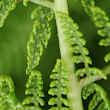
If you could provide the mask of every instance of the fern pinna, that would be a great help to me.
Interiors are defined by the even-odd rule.
[[[96,27],[101,28],[98,30],[98,34],[103,37],[107,37],[104,39],[100,40],[99,45],[104,46],[110,46],[110,23],[109,18],[106,14],[104,10],[103,10],[97,6],[95,6],[95,4],[94,0],[82,0],[82,3],[85,8],[85,10],[89,16],[90,16]],[[106,54],[105,58],[104,58],[107,63],[110,59],[110,53],[109,53],[107,54]]]
[[[25,92],[26,95],[30,95],[24,99],[22,103],[23,104],[23,108],[22,106],[19,110],[42,110],[40,106],[40,105],[43,106],[45,105],[43,104],[45,104],[43,99],[40,97],[44,97],[44,93],[42,92],[43,86],[42,76],[40,72],[36,70],[33,70],[29,76],[28,82],[26,84],[26,88],[27,88]],[[35,104],[33,105],[28,105],[30,104]]]
[[[47,8],[40,6],[39,7],[35,9],[32,13],[31,18],[33,18],[31,19],[36,18],[36,21],[34,23],[32,32],[31,32],[29,40],[27,44],[28,55],[27,58],[28,62],[26,63],[28,64],[26,72],[28,75],[32,70],[33,69],[39,64],[40,56],[42,55],[43,49],[43,45],[44,45],[46,49],[48,42],[48,41],[50,37],[51,33],[51,29],[48,22],[53,16],[53,11]]]
[[[57,97],[54,97],[50,98],[49,102],[48,103],[53,106],[56,105],[55,107],[52,107],[48,110],[69,110],[69,108],[67,107],[62,107],[63,103],[65,106],[69,106],[69,103],[67,99],[62,97],[64,96],[62,95],[67,95],[68,92],[66,86],[67,86],[69,82],[68,83],[69,73],[68,74],[66,66],[65,64],[61,59],[57,59],[57,63],[56,63],[55,67],[52,72],[54,73],[50,75],[50,78],[54,80],[50,83],[50,87],[51,87],[48,92],[50,95],[55,96]]]

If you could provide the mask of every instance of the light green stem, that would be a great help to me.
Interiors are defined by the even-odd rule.
[[[54,9],[54,3],[48,1],[36,0],[31,0],[29,1],[39,5],[49,8]]]
[[[55,3],[54,10],[56,18],[57,29],[58,31],[59,44],[61,57],[62,59],[66,64],[68,71],[70,74],[70,80],[69,78],[70,83],[67,88],[68,88],[68,92],[67,96],[70,103],[70,110],[83,110],[83,106],[81,96],[81,87],[80,87],[78,82],[77,79],[77,78],[74,73],[74,65],[72,61],[71,62],[72,58],[72,55],[73,57],[72,53],[68,52],[68,49],[72,46],[69,44],[64,42],[65,39],[69,38],[69,35],[68,37],[63,34],[64,30],[64,29],[61,28],[60,18],[59,18],[57,13],[56,13],[57,11],[68,14],[68,11],[67,0],[55,0],[54,5]]]

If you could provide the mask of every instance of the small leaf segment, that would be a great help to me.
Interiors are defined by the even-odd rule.
[[[107,97],[107,93],[105,91],[102,87],[95,83],[93,83],[83,88],[82,92],[82,96],[84,100],[88,98],[88,96],[89,96],[94,93],[93,97],[90,102],[88,108],[88,110],[95,110],[96,106],[97,108],[97,110],[110,110],[110,101]]]
[[[85,10],[89,16],[90,16],[96,27],[101,28],[98,30],[98,34],[103,37],[107,37],[105,38],[101,40],[100,39],[99,45],[104,46],[110,46],[110,23],[109,18],[106,14],[105,11],[100,8],[96,6],[95,7],[95,3],[94,0],[82,0],[82,5],[84,6]],[[104,59],[105,59],[106,62],[110,61],[110,53],[109,53],[107,54],[106,54]]]
[[[2,27],[4,23],[4,22],[8,15],[10,11],[14,10],[15,9],[17,0],[1,0],[0,3],[0,27]]]
[[[39,7],[35,9],[32,13],[31,18],[34,19],[32,18],[37,18],[35,22],[34,21],[33,29],[30,35],[30,37],[28,41],[27,46],[28,53],[27,60],[28,60],[27,65],[26,74],[29,74],[32,70],[33,69],[39,64],[40,56],[42,55],[43,51],[43,47],[44,45],[46,49],[48,42],[48,41],[51,35],[51,29],[49,25],[49,21],[53,18],[53,11],[47,8],[40,6]]]
[[[100,69],[96,68],[91,68],[90,69],[89,64],[92,64],[92,61],[90,57],[86,55],[90,54],[89,53],[88,49],[85,47],[84,47],[86,43],[85,39],[81,37],[84,35],[79,31],[78,30],[79,28],[77,24],[75,23],[74,22],[68,15],[60,12],[57,12],[57,15],[58,13],[60,19],[61,19],[60,21],[62,24],[61,28],[65,29],[64,30],[63,34],[66,36],[70,36],[71,37],[67,39],[63,42],[71,43],[70,44],[74,46],[72,47],[67,51],[75,53],[74,54],[72,61],[77,64],[80,63],[84,63],[85,68],[79,69],[77,70],[75,74],[77,75],[75,76],[79,76],[82,77],[86,75],[86,77],[90,77],[91,75],[95,75],[99,74],[105,79],[107,79],[107,77]]]
[[[0,78],[0,110],[15,110],[21,107],[21,103],[20,105],[17,98],[16,98],[14,90],[15,90],[13,81],[12,80],[10,76],[5,75],[1,75]]]
[[[44,94],[42,90],[43,88],[43,84],[42,77],[40,72],[36,70],[33,70],[29,76],[28,82],[26,84],[26,88],[27,88],[25,92],[26,95],[30,95],[24,99],[22,103],[23,104],[23,108],[22,106],[19,110],[42,110],[40,106],[40,105],[43,106],[45,105],[43,104],[45,104],[43,99],[40,97],[44,97]],[[30,104],[35,104],[33,105],[28,105]]]
[[[56,63],[55,67],[52,72],[53,72],[50,76],[51,80],[52,79],[54,80],[50,83],[50,87],[51,87],[48,92],[50,95],[55,96],[55,97],[50,98],[48,104],[52,106],[49,110],[69,110],[69,103],[67,99],[62,97],[66,95],[68,91],[67,91],[66,87],[69,83],[67,79],[69,78],[69,73],[67,71],[66,65],[61,59],[57,59],[57,63]],[[64,104],[65,107],[64,108],[62,104]],[[57,106],[54,106],[55,104]]]

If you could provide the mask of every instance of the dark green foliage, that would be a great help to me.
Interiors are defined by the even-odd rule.
[[[108,98],[107,99],[107,94],[103,88],[97,84],[95,83],[93,83],[83,88],[82,93],[82,95],[83,99],[87,99],[88,97],[89,96],[95,92],[95,93],[89,104],[88,109],[89,110],[94,110],[98,105],[98,110],[110,110],[110,102]],[[98,103],[99,103],[101,102],[101,103],[99,106]]]
[[[35,9],[32,13],[31,18],[33,18],[31,19],[36,18],[36,21],[34,22],[33,29],[30,35],[30,37],[27,44],[28,55],[27,58],[28,62],[26,63],[28,64],[26,72],[28,74],[30,73],[32,69],[33,69],[39,64],[40,56],[42,55],[43,51],[43,47],[44,45],[46,49],[48,42],[48,41],[51,35],[51,29],[49,25],[49,21],[52,19],[53,15],[53,11],[47,8],[40,6],[39,7]]]
[[[69,108],[67,107],[62,107],[62,104],[66,105],[64,106],[69,106],[69,103],[67,99],[62,97],[62,95],[66,95],[68,92],[66,87],[68,84],[69,83],[67,79],[69,78],[69,73],[67,71],[65,63],[61,60],[59,59],[57,59],[57,63],[56,63],[55,67],[52,72],[53,72],[50,76],[51,80],[52,79],[54,80],[50,83],[50,87],[51,87],[48,92],[50,95],[55,96],[57,97],[54,97],[50,98],[49,103],[48,101],[49,105],[55,106],[53,105],[58,105],[55,107],[53,107],[48,110],[69,110]]]
[[[42,110],[40,106],[39,107],[39,103],[41,106],[45,106],[43,105],[45,104],[42,98],[40,97],[44,97],[44,93],[42,92],[43,88],[43,84],[42,77],[40,72],[36,70],[33,70],[29,76],[28,82],[26,84],[26,88],[27,88],[25,92],[26,95],[30,95],[24,99],[22,103],[24,106],[19,109],[20,110],[36,110],[34,109],[38,110]],[[34,106],[30,105],[28,104],[34,104]]]
[[[18,0],[1,0],[0,3],[0,27],[2,27],[4,22],[8,15],[10,11],[14,10],[16,6],[16,1]]]
[[[98,30],[98,34],[103,37],[107,37],[105,38],[101,40],[100,39],[99,45],[104,46],[110,46],[110,23],[109,18],[106,14],[105,11],[100,8],[96,6],[95,7],[95,3],[94,0],[82,0],[82,3],[85,8],[85,10],[89,16],[90,16],[96,27],[101,28]],[[110,57],[108,54],[105,58],[105,60],[107,63],[110,59]]]
[[[0,110],[16,110],[16,109],[21,107],[21,106],[18,101],[15,95],[15,91],[14,84],[10,76],[5,75],[1,75],[0,78]]]

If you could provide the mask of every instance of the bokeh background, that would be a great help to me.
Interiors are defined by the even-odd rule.
[[[29,36],[33,26],[34,20],[31,20],[31,12],[38,6],[32,3],[28,3],[28,7],[23,6],[22,2],[18,2],[16,9],[10,13],[5,22],[3,27],[1,28],[0,29],[0,75],[3,74],[7,74],[11,76],[13,80],[15,85],[15,89],[17,98],[21,101],[26,97],[24,93],[25,89],[25,85],[27,81],[28,77],[25,73],[26,68],[27,64],[27,58],[26,60],[27,54],[27,49],[26,47]],[[80,31],[83,32],[84,38],[85,38],[87,42],[86,47],[89,49],[90,53],[90,57],[92,58],[93,64],[92,66],[100,68],[102,68],[109,64],[110,63],[105,63],[103,58],[106,53],[110,52],[110,47],[100,47],[98,44],[101,38],[97,33],[97,29],[94,25],[90,18],[85,12],[80,0],[68,0],[69,13],[70,15],[79,26]],[[44,99],[46,103],[44,107],[43,108],[44,110],[48,110],[50,108],[47,104],[50,97],[48,94],[49,84],[51,80],[50,80],[49,76],[56,62],[56,59],[60,58],[60,53],[58,40],[57,36],[57,32],[55,20],[53,19],[50,23],[50,24],[52,28],[52,33],[51,38],[49,41],[48,47],[45,49],[41,58],[40,64],[35,68],[40,71],[41,71],[43,77],[44,85],[44,90],[46,98]],[[95,0],[97,5],[99,6],[106,11],[107,14],[110,18],[110,9],[109,0]],[[110,100],[110,85],[109,87],[110,81],[110,75],[108,75],[108,80],[106,80],[98,81],[97,83],[101,85],[107,92],[109,98]],[[85,110],[87,110],[88,101],[84,101],[84,104]],[[83,65],[77,65],[76,68],[78,68]]]

